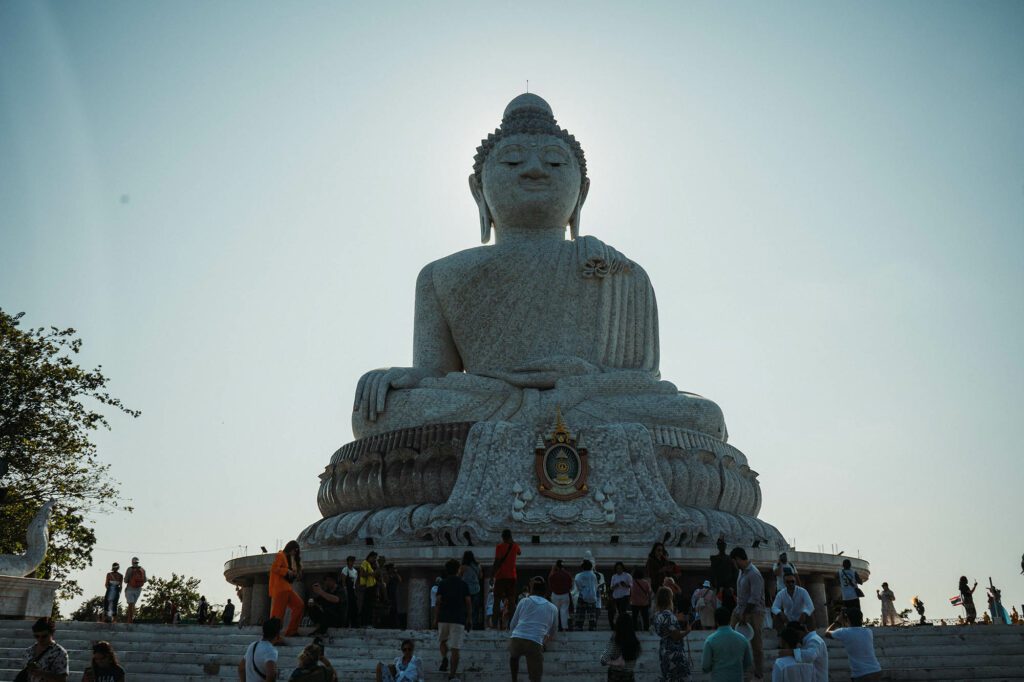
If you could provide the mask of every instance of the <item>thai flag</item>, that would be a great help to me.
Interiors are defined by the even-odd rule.
[[[948,598],[952,606],[963,606],[963,600],[961,595],[956,595],[956,596]]]

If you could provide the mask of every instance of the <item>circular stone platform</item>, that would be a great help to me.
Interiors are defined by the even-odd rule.
[[[309,586],[325,574],[339,572],[347,556],[356,556],[358,565],[370,551],[376,551],[395,565],[402,579],[399,613],[406,615],[406,627],[425,628],[429,626],[429,590],[448,559],[461,560],[464,551],[471,550],[488,573],[493,559],[494,546],[453,546],[379,547],[363,544],[303,550],[304,580],[293,585],[301,596],[307,595]],[[623,561],[630,570],[645,564],[649,549],[632,545],[534,544],[527,538],[517,538],[523,549],[517,565],[520,583],[524,585],[534,575],[546,576],[555,561],[561,558],[569,571],[575,571],[582,560],[584,551],[590,550],[596,558],[597,569],[609,575],[614,562]],[[854,568],[866,582],[870,574],[869,563],[865,560],[837,555],[789,550],[787,555],[799,572],[801,583],[810,593],[815,606],[815,619],[818,626],[827,626],[829,605],[839,598],[837,575],[844,559],[849,558]],[[269,615],[268,574],[275,554],[257,554],[233,559],[225,563],[225,578],[242,589],[241,623],[252,624],[261,622]],[[685,594],[689,594],[705,580],[711,577],[711,555],[715,553],[714,549],[668,547],[669,559],[682,568],[679,580]],[[747,548],[747,552],[755,566],[762,570],[770,594],[774,594],[774,577],[768,574],[779,553],[773,550]]]

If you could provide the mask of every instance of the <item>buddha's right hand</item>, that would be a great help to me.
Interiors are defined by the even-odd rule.
[[[371,422],[376,422],[378,414],[384,412],[388,392],[393,388],[398,389],[413,388],[425,377],[435,375],[433,371],[422,368],[398,367],[372,370],[363,375],[359,381],[356,392],[353,411],[360,413],[363,418]]]

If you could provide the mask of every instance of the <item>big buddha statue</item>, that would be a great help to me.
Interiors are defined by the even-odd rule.
[[[580,427],[609,423],[678,426],[726,441],[725,423],[719,406],[660,379],[657,305],[649,277],[638,264],[595,237],[580,235],[582,209],[590,188],[583,149],[573,136],[558,126],[546,101],[527,93],[514,99],[507,107],[500,127],[479,146],[468,184],[479,211],[482,243],[496,243],[465,250],[425,265],[416,283],[413,366],[374,370],[363,376],[356,391],[352,430],[357,438],[425,423],[499,420],[538,426],[548,424],[558,405],[566,421]]]
[[[722,410],[713,402],[660,379],[657,304],[651,283],[642,266],[594,236],[581,234],[581,213],[591,186],[582,145],[557,123],[546,100],[526,93],[507,104],[500,126],[478,146],[468,184],[478,211],[482,244],[426,264],[416,280],[413,365],[373,370],[361,377],[355,395],[351,426],[357,440],[339,449],[321,476],[319,503],[324,518],[302,534],[306,545],[354,543],[362,539],[458,543],[491,538],[499,528],[517,524],[552,537],[577,538],[582,528],[643,542],[656,539],[688,544],[712,544],[718,539],[785,546],[777,530],[757,519],[761,491],[744,455],[729,444]],[[540,453],[553,436],[572,446],[575,459],[559,476],[575,476],[574,492],[560,497],[533,476],[544,476]]]

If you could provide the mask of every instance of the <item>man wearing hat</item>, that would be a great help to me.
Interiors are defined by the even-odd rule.
[[[700,629],[715,629],[715,610],[718,606],[718,602],[715,591],[712,587],[710,580],[705,580],[702,585],[695,590],[691,597],[691,603],[692,611],[698,624]]]
[[[110,622],[116,622],[117,609],[124,580],[122,574],[119,572],[120,564],[116,562],[112,564],[111,571],[106,574],[104,586],[105,587],[104,608],[106,619]]]
[[[127,609],[127,619],[128,623],[132,623],[134,618],[135,605],[140,596],[142,587],[146,583],[147,579],[145,570],[140,566],[138,557],[133,557],[131,561],[131,567],[125,572],[125,581],[128,585],[125,589],[125,595],[128,606]]]

